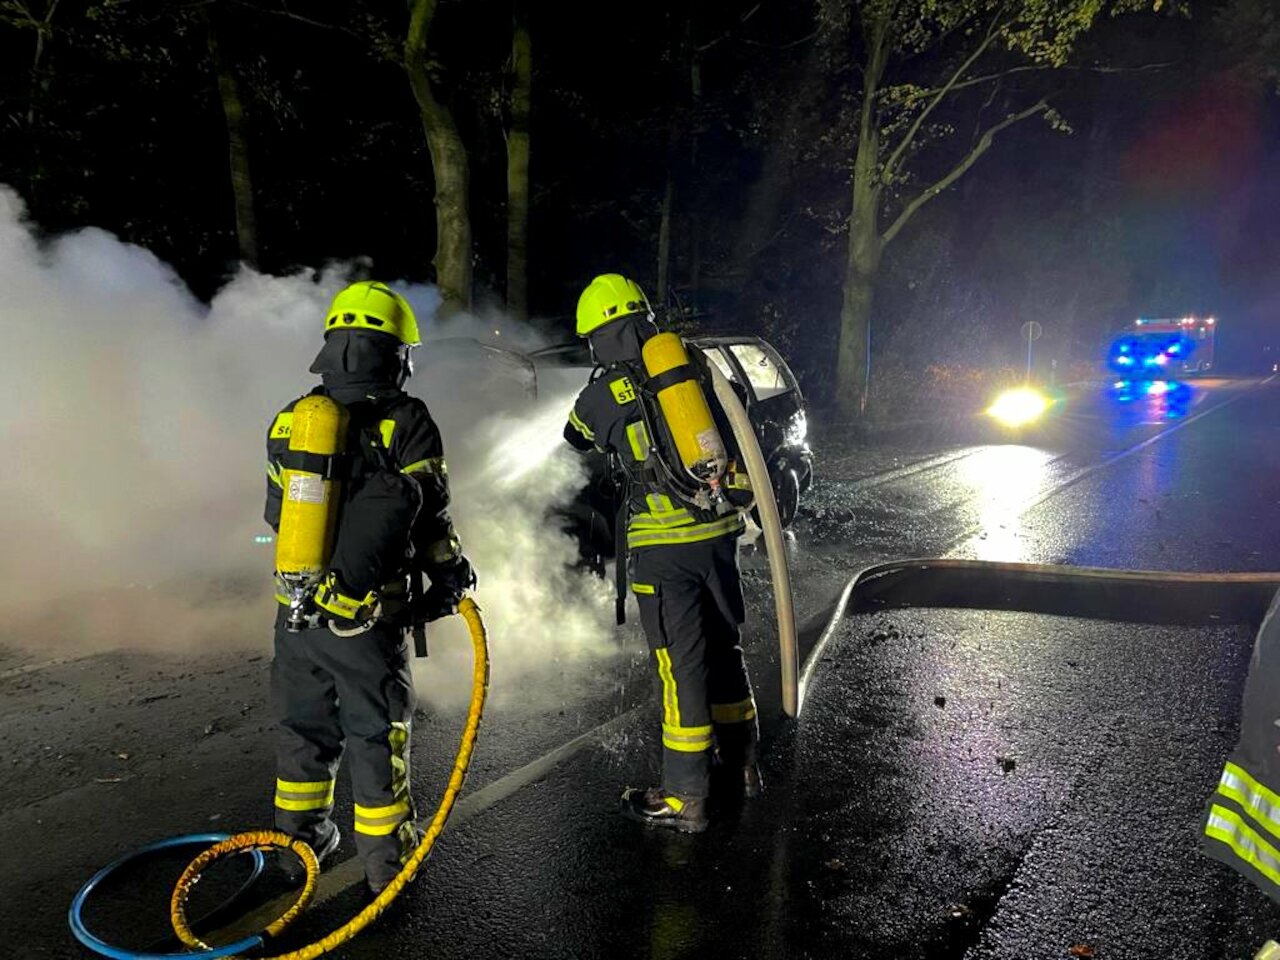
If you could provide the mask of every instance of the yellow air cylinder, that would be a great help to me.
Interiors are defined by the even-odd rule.
[[[329,458],[342,452],[347,428],[347,410],[330,398],[311,394],[299,401],[294,407],[289,446],[296,466],[282,470],[283,500],[276,552],[276,569],[278,574],[289,580],[319,578],[324,572],[332,551],[339,500],[340,482],[322,473]],[[298,454],[310,454],[315,469],[301,469],[297,467]]]
[[[714,485],[727,466],[726,449],[698,380],[690,368],[686,378],[675,377],[675,382],[659,388],[657,396],[665,420],[676,446],[682,465],[697,479]],[[643,361],[651,379],[690,365],[689,356],[679,335],[667,332],[658,334],[647,341],[643,348]]]

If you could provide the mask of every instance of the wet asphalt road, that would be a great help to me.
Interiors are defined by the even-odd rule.
[[[341,952],[347,957],[687,957],[1049,958],[1091,954],[1101,958],[1248,958],[1265,937],[1280,935],[1280,911],[1242,880],[1196,853],[1199,814],[1233,739],[1251,632],[1238,625],[1196,630],[992,612],[900,611],[849,618],[826,649],[804,717],[795,726],[780,720],[766,562],[748,549],[744,561],[752,612],[746,638],[764,717],[766,798],[742,810],[727,810],[703,837],[650,835],[614,813],[620,786],[648,782],[657,767],[656,711],[639,631],[620,631],[618,657],[584,670],[550,665],[533,705],[508,696],[490,711],[460,812],[398,910]],[[944,434],[920,428],[858,444],[832,430],[818,440],[820,476],[795,531],[792,562],[806,644],[816,637],[844,580],[865,564],[896,557],[941,555],[1169,570],[1280,570],[1280,385],[1211,382],[1189,397],[1122,400],[1077,390],[1044,428],[1013,439],[980,424],[954,425]],[[0,874],[9,956],[82,957],[65,927],[64,908],[83,879],[122,850],[168,834],[261,825],[271,816],[265,650],[195,657],[112,654],[43,667],[15,653],[0,661],[0,807],[6,846]],[[91,918],[120,942],[139,947],[162,935],[175,861],[128,878],[127,889],[108,893]],[[424,704],[415,743],[415,793],[427,807],[446,773],[462,717],[458,710]],[[349,867],[337,867],[300,934],[320,934],[353,912]],[[445,653],[425,669],[463,671]],[[340,780],[338,806],[349,810],[350,795]]]

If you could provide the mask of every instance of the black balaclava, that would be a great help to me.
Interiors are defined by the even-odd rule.
[[[608,324],[590,335],[589,341],[595,362],[605,367],[617,363],[636,362],[641,361],[643,344],[658,332],[656,326],[648,315],[637,313]]]
[[[310,372],[320,374],[327,390],[334,399],[343,403],[355,402],[368,396],[376,396],[398,391],[410,371],[404,355],[406,349],[396,337],[378,332],[355,330],[334,330],[327,335],[324,344],[310,367]]]

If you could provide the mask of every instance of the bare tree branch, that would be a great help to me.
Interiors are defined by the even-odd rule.
[[[1047,102],[1042,100],[988,128],[969,152],[947,174],[916,196],[903,210],[881,238],[885,245],[891,242],[915,214],[928,202],[944,191],[966,173],[991,146],[996,135],[1010,126],[1048,110]]]
[[[885,162],[882,173],[883,182],[891,181],[898,165],[926,120],[931,114],[962,80],[968,71],[990,47],[998,35],[1003,9],[993,19],[984,38],[952,74],[948,81],[937,90],[928,104],[915,119],[897,146]]]
[[[264,7],[241,0],[231,0],[237,5],[257,13],[292,20],[315,28],[342,33],[359,38],[359,34],[347,27],[314,19],[310,17],[294,12],[284,5],[280,9]]]
[[[694,45],[694,51],[697,53],[703,53],[724,41],[730,37],[733,29],[733,26],[716,38],[701,45]],[[748,21],[761,9],[762,2],[754,5],[744,14],[739,18],[738,23],[734,26],[740,26]]]
[[[1039,64],[1026,64],[982,76],[970,78],[950,86],[952,92],[1003,79],[1016,74],[1032,72],[1066,72],[1070,71],[1106,74],[1149,72],[1168,68],[1176,64],[1172,61],[1168,61],[1127,67],[1101,65],[1087,66],[1067,66],[1057,67]],[[903,104],[908,105],[924,98],[931,97],[943,92],[944,88],[940,87],[914,93],[903,98]]]

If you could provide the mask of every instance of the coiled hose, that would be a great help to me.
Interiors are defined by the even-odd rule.
[[[98,872],[77,894],[70,911],[71,928],[82,944],[112,960],[164,960],[168,958],[198,958],[202,960],[231,957],[262,947],[269,937],[277,936],[304,910],[315,892],[319,869],[314,853],[308,845],[276,831],[254,831],[233,836],[204,834],[161,841],[119,859]],[[80,917],[85,900],[101,880],[128,861],[149,852],[170,846],[217,841],[190,863],[175,886],[170,903],[171,920],[175,933],[192,951],[168,954],[137,953],[111,946],[89,932]],[[255,858],[255,878],[261,867],[262,850],[290,849],[303,861],[307,879],[295,903],[262,933],[214,949],[196,937],[186,916],[186,902],[193,886],[212,863],[234,853],[251,851]],[[464,783],[477,738],[489,685],[490,670],[487,631],[477,605],[470,597],[464,597],[457,608],[467,624],[474,652],[472,690],[467,718],[448,784],[422,840],[392,882],[354,917],[319,940],[297,949],[265,960],[309,960],[329,952],[350,940],[382,914],[415,876],[441,834]]]

